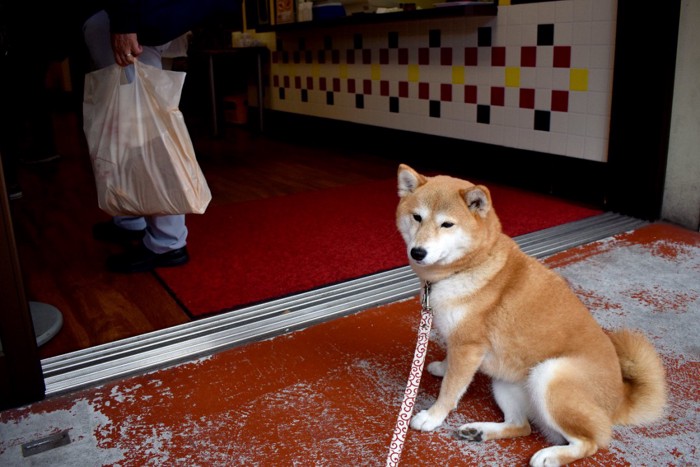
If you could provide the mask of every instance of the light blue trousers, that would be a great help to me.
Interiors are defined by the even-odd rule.
[[[185,246],[188,232],[185,223],[185,215],[165,215],[163,216],[131,217],[118,216],[113,218],[114,223],[120,227],[131,230],[147,229],[143,242],[146,248],[158,254],[167,252]],[[115,60],[111,45],[109,18],[105,11],[101,11],[87,20],[83,26],[84,38],[94,65],[97,70],[114,64]],[[161,56],[168,44],[155,47],[143,46],[143,53],[137,58],[143,63],[162,68]],[[133,65],[126,69],[127,78],[132,81],[134,74]]]

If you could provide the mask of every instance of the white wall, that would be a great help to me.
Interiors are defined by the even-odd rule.
[[[694,230],[700,230],[700,27],[700,3],[696,0],[682,0],[681,12],[672,116],[667,170],[661,218]]]

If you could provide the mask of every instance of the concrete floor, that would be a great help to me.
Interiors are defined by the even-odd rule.
[[[0,412],[0,465],[98,466],[103,465],[247,465],[384,466],[406,383],[415,344],[420,307],[416,297],[235,348],[184,364],[50,398],[27,407]],[[700,465],[700,395],[697,384],[700,379],[700,234],[660,222],[560,253],[542,260],[568,279],[574,289],[604,328],[630,327],[641,330],[650,337],[666,364],[670,394],[665,419],[646,427],[615,427],[612,446],[574,465]],[[501,421],[501,414],[493,400],[488,379],[478,374],[459,405],[436,432],[424,433],[409,430],[401,459],[401,465],[526,465],[533,454],[548,444],[537,431],[524,438],[478,443],[457,440],[453,431],[465,421]],[[67,430],[70,444],[23,458],[21,444]],[[438,394],[439,380],[425,372],[416,399],[416,409],[428,407]],[[445,356],[441,342],[433,336],[428,347],[428,362]]]

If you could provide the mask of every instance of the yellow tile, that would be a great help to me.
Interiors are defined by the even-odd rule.
[[[464,84],[465,80],[465,70],[463,66],[453,66],[452,69],[452,84]]]
[[[313,62],[311,69],[312,76],[315,78],[319,77],[320,73],[320,67],[318,63],[317,62]]]
[[[342,79],[347,79],[348,77],[348,68],[347,64],[343,64],[345,63],[339,65],[339,77]]]
[[[520,67],[505,67],[505,85],[508,87],[520,87]]]
[[[510,6],[511,4],[511,0],[498,0],[498,6]]]
[[[407,78],[409,82],[418,82],[420,77],[419,66],[417,65],[408,65],[407,70],[408,77]]]
[[[570,71],[570,90],[575,91],[588,91],[588,69],[580,69],[572,68]]]
[[[372,80],[376,81],[381,79],[381,68],[379,64],[372,64],[371,67],[371,80]]]

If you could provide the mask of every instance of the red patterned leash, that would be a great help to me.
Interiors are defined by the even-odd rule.
[[[411,369],[401,408],[391,442],[386,464],[388,466],[398,466],[405,439],[407,434],[408,426],[414,407],[414,403],[419,387],[425,360],[430,331],[432,324],[433,315],[429,299],[430,287],[430,283],[426,281],[423,291],[421,315],[418,337]]]

